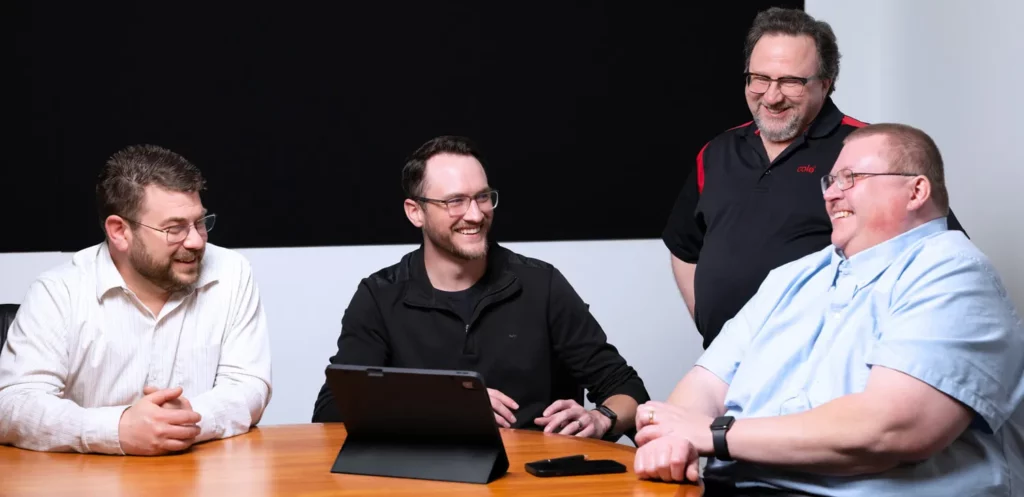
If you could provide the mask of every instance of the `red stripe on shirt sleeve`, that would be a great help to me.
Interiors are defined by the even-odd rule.
[[[696,167],[698,192],[702,193],[704,185],[705,172],[704,171],[704,153],[710,142],[708,142],[700,151],[697,156],[696,163]]]

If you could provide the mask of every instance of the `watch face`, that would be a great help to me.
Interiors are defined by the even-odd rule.
[[[711,429],[726,429],[731,426],[731,425],[735,418],[729,417],[719,417],[714,420],[711,426]]]

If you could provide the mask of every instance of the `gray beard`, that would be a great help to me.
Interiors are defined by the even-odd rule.
[[[766,127],[758,114],[754,114],[753,118],[762,137],[772,142],[786,142],[795,138],[800,132],[802,127],[801,124],[800,116],[795,116],[780,129],[771,129]]]

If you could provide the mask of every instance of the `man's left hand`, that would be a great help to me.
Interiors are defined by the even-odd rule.
[[[581,437],[600,438],[604,436],[611,427],[611,420],[598,412],[594,411],[588,411],[575,401],[568,398],[556,401],[544,410],[541,417],[535,419],[535,423],[540,426],[544,426],[544,433],[557,433],[567,435],[573,435]]]

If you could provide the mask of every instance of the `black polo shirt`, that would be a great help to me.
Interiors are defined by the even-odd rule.
[[[678,197],[663,233],[663,240],[673,255],[685,262],[697,264],[694,286],[695,302],[694,320],[707,348],[723,327],[757,291],[762,281],[772,269],[831,245],[831,224],[820,187],[820,179],[831,171],[846,138],[852,131],[867,124],[842,114],[829,97],[811,125],[773,161],[769,160],[755,123],[749,122],[720,134],[704,146],[697,156],[696,167]],[[963,230],[951,211],[949,218],[950,229]]]

